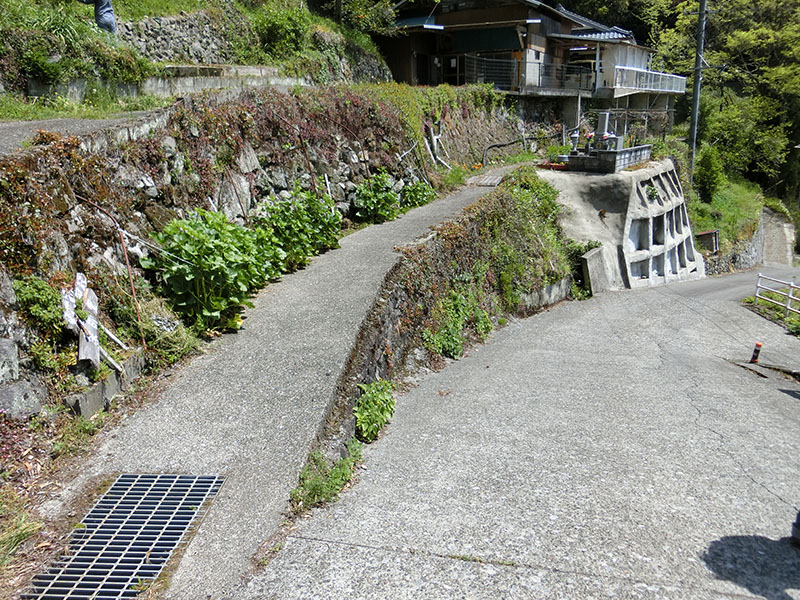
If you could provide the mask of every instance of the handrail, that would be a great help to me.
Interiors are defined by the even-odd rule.
[[[756,288],[756,293],[754,299],[754,305],[757,306],[759,299],[775,305],[785,308],[785,316],[788,317],[790,312],[800,315],[800,310],[796,309],[792,307],[792,302],[800,302],[800,296],[794,294],[794,290],[800,290],[800,287],[793,282],[789,282],[773,278],[759,273]],[[768,281],[776,283],[789,289],[788,293],[779,289],[775,289],[765,285],[761,285],[762,279]],[[761,290],[786,298],[786,302],[780,302],[765,295],[760,294]]]
[[[653,71],[636,67],[619,66],[615,66],[613,87],[618,88],[638,89],[652,91],[663,91],[679,93],[685,93],[686,85],[686,78],[681,76],[668,73]]]

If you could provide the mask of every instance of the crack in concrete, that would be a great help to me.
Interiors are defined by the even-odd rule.
[[[659,582],[652,582],[613,574],[607,575],[572,569],[567,569],[530,563],[492,559],[487,559],[470,555],[460,555],[440,553],[428,550],[380,546],[339,540],[331,540],[309,536],[295,535],[290,535],[289,538],[307,542],[326,544],[341,547],[375,551],[402,555],[419,556],[447,560],[476,563],[508,568],[523,569],[534,571],[542,571],[558,575],[566,575],[584,577],[595,580],[602,579],[617,581],[633,585],[655,586],[661,588],[690,591],[701,590],[718,596],[722,598],[732,598],[753,599],[752,595],[723,592],[707,587],[672,585]]]
[[[760,487],[778,500],[796,511],[800,510],[797,506],[793,504],[771,489],[765,484],[757,480],[751,475],[747,471],[743,464],[728,447],[729,443],[729,439],[724,434],[709,426],[700,423],[700,419],[706,416],[699,406],[699,400],[693,396],[690,390],[686,390],[686,396],[689,403],[697,413],[694,423],[697,428],[706,430],[718,437],[720,442],[717,448],[726,454],[738,468],[741,474],[747,479],[758,487]],[[695,384],[691,387],[695,389],[699,388],[699,384]]]

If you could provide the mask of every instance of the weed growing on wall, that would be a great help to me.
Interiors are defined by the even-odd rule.
[[[40,332],[47,339],[57,339],[63,331],[63,323],[61,297],[59,291],[41,278],[34,276],[29,276],[13,282],[13,286],[22,313],[26,320]]]
[[[475,332],[480,340],[484,341],[486,337],[494,327],[488,312],[482,308],[478,296],[483,290],[483,286],[478,282],[469,281],[451,289],[447,295],[437,303],[434,309],[434,320],[442,325],[437,330],[425,329],[422,333],[423,339],[427,347],[438,354],[452,358],[458,358],[462,355],[469,332]]]
[[[330,502],[335,499],[344,487],[352,480],[355,470],[355,466],[361,459],[361,443],[354,439],[347,444],[348,455],[332,464],[325,457],[319,450],[315,451],[310,454],[307,462],[300,474],[298,486],[290,492],[292,510],[296,513],[300,513],[314,507]]]
[[[478,84],[456,87],[445,85],[430,88],[411,86],[395,83],[377,85],[366,83],[355,87],[360,94],[375,100],[399,115],[405,135],[418,143],[420,148],[424,147],[423,133],[426,122],[440,120],[453,111],[465,118],[477,111],[491,113],[502,104],[502,96],[494,90],[492,84]]]
[[[566,277],[570,270],[557,220],[560,209],[556,201],[558,192],[538,177],[534,168],[522,167],[506,177],[497,190],[466,209],[462,218],[439,225],[435,243],[405,248],[405,271],[402,280],[406,295],[401,326],[410,336],[420,331],[421,341],[434,354],[458,358],[469,340],[483,340],[504,313],[525,312],[525,297],[533,291]]]
[[[379,379],[369,384],[359,384],[362,393],[353,409],[356,427],[356,434],[359,440],[369,443],[375,440],[380,432],[385,426],[394,413],[395,403],[392,393],[394,385],[390,380]]]

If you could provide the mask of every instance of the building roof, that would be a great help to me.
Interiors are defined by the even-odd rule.
[[[573,12],[558,4],[557,9],[559,13],[582,26],[571,35],[585,39],[600,41],[629,39],[635,43],[635,38],[633,32],[616,26],[607,26],[588,18]]]
[[[633,32],[616,26],[607,26],[569,10],[560,4],[553,6],[539,0],[511,0],[510,3],[520,3],[539,10],[543,10],[563,17],[573,22],[577,26],[568,34],[561,34],[551,33],[547,37],[586,42],[627,42],[637,45]],[[440,0],[433,4],[433,10],[425,16],[415,16],[398,19],[397,24],[401,27],[421,27],[425,24],[430,25],[436,23],[436,18],[434,14],[437,10],[453,4],[468,4],[473,3],[477,0]],[[403,8],[419,10],[423,8],[424,1],[412,3],[408,0],[401,0],[395,4],[395,9]]]

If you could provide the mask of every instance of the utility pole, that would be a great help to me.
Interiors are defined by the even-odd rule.
[[[703,58],[707,12],[706,8],[707,4],[707,0],[700,0],[697,30],[697,45],[694,72],[693,107],[691,116],[690,129],[690,182],[693,176],[697,139],[701,90],[702,84]]]

